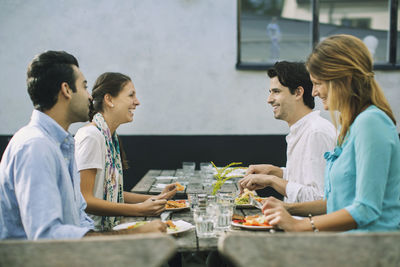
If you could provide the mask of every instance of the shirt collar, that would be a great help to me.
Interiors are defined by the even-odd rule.
[[[302,129],[304,124],[308,121],[313,119],[315,116],[319,116],[320,115],[320,111],[318,110],[314,111],[313,111],[304,116],[295,123],[294,124],[290,126],[290,133],[295,135],[296,133]]]
[[[74,140],[73,139],[70,133],[66,131],[52,118],[46,114],[42,112],[37,110],[33,110],[30,123],[32,125],[36,125],[42,129],[50,136],[54,138],[60,144],[66,141]]]

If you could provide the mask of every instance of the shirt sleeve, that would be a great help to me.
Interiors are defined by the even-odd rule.
[[[304,160],[302,166],[302,173],[304,173],[303,179],[304,183],[288,182],[286,189],[287,201],[291,203],[318,200],[323,198],[324,188],[324,174],[326,164],[324,156],[324,152],[331,150],[334,145],[334,141],[331,136],[323,132],[316,131],[310,133],[305,141]]]
[[[390,167],[394,141],[388,123],[375,113],[371,115],[359,117],[357,123],[351,130],[351,136],[354,136],[354,141],[356,173],[356,187],[355,198],[352,204],[346,208],[356,222],[358,227],[362,227],[378,219],[382,212],[382,206]]]
[[[96,134],[91,132],[88,125],[88,129],[83,128],[81,129],[86,131],[80,132],[75,139],[76,142],[75,147],[75,157],[77,165],[78,171],[89,169],[103,169],[104,165],[103,160],[101,142],[105,140],[101,139],[101,141]]]
[[[19,206],[22,223],[28,239],[34,240],[43,238],[50,239],[62,239],[81,238],[90,228],[77,225],[65,224],[62,212],[64,206],[70,203],[62,203],[60,191],[64,189],[58,187],[57,176],[59,165],[57,161],[58,156],[45,141],[34,140],[34,142],[27,143],[16,155],[14,165],[15,193]],[[69,204],[74,206],[74,203]]]
[[[80,204],[81,202],[80,209],[80,226],[88,228],[92,230],[94,229],[94,222],[88,215],[85,211],[87,204],[82,194],[80,192]]]
[[[282,177],[284,180],[287,180],[287,172],[286,167],[280,167],[282,171],[283,174]]]

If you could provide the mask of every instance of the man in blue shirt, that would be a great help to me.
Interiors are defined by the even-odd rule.
[[[0,165],[0,239],[29,239],[33,240],[42,238],[56,239],[80,238],[86,235],[97,235],[92,233],[93,223],[84,211],[86,204],[80,192],[80,181],[74,158],[74,140],[68,130],[71,123],[87,121],[91,97],[87,90],[85,78],[80,70],[76,58],[66,52],[48,51],[35,57],[28,67],[27,78],[28,91],[35,108],[32,114],[30,123],[18,131],[11,140],[4,153]],[[123,234],[127,233],[165,231],[165,226],[158,221],[135,229],[137,230],[118,232]],[[105,234],[113,234],[117,232],[106,232]]]

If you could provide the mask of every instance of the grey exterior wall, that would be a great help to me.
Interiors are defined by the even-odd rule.
[[[27,65],[34,55],[46,50],[65,50],[76,56],[91,88],[97,76],[106,71],[122,72],[132,77],[141,103],[136,112],[134,122],[120,127],[119,133],[129,135],[209,135],[285,134],[288,130],[286,123],[273,119],[271,108],[267,106],[267,80],[265,72],[255,71],[239,71],[235,69],[237,46],[237,13],[235,0],[118,0],[0,0],[0,135],[11,135],[19,128],[28,122],[32,109],[32,105],[28,96],[25,83]],[[396,118],[400,121],[400,71],[376,72],[376,76],[394,110]],[[71,127],[72,133],[81,125],[77,124]]]

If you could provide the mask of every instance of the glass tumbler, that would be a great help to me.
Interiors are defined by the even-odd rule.
[[[196,228],[196,232],[198,237],[201,238],[207,238],[215,236],[214,229],[214,218],[213,214],[209,213],[208,213],[206,209],[202,209],[198,208],[193,211],[193,216]]]

